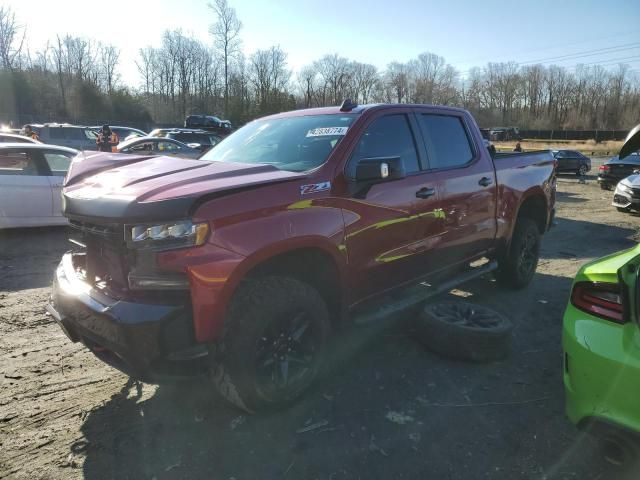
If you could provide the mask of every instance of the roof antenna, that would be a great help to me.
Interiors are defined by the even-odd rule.
[[[340,108],[341,113],[342,112],[349,112],[358,106],[356,102],[355,104],[351,99],[345,99]]]

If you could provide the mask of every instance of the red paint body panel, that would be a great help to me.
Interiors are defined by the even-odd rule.
[[[268,166],[167,159],[135,159],[124,164],[113,154],[97,162],[94,171],[89,165],[77,167],[69,177],[68,192],[90,189],[98,182],[110,183],[114,193],[136,197],[141,202],[159,202],[177,197],[193,196],[201,199],[190,215],[195,222],[209,222],[211,233],[206,244],[200,247],[161,253],[157,258],[159,269],[185,272],[189,277],[196,338],[197,342],[211,342],[221,334],[226,310],[239,282],[256,266],[279,255],[305,249],[320,250],[334,264],[345,310],[376,295],[429,274],[451,268],[480,256],[493,253],[508,244],[522,202],[534,194],[543,200],[545,224],[549,222],[555,199],[554,161],[550,152],[511,155],[493,160],[483,144],[479,129],[470,114],[460,109],[419,105],[381,105],[355,108],[358,117],[321,167],[306,173],[280,171]],[[415,122],[414,114],[425,113],[459,116],[465,126],[475,151],[473,160],[463,167],[449,170],[430,170],[419,132],[413,133],[424,170],[400,179],[378,183],[358,192],[343,172],[367,125],[385,114],[404,114],[410,122]],[[283,113],[269,118],[341,113],[336,107]],[[331,182],[328,190],[305,195],[302,186]],[[416,192],[422,188],[434,188],[435,194],[428,199],[416,198]],[[483,187],[477,182],[486,176],[492,182]],[[102,172],[91,178],[91,171]]]

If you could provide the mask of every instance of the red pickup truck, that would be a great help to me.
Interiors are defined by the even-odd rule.
[[[50,312],[72,341],[82,341],[95,355],[132,376],[151,382],[208,371],[222,394],[239,407],[252,411],[291,402],[310,386],[324,361],[329,336],[347,321],[369,321],[490,271],[509,287],[527,286],[536,271],[541,236],[552,224],[555,199],[555,160],[549,151],[491,155],[472,116],[462,109],[421,105],[355,105],[347,101],[340,107],[292,111],[256,120],[238,130],[198,160],[110,154],[79,155],[72,163],[63,193],[64,213],[70,220],[74,250],[65,254],[55,274]],[[396,293],[412,286],[409,297]]]

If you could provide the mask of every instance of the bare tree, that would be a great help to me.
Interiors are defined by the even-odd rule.
[[[112,92],[117,81],[117,67],[119,62],[120,50],[112,45],[102,45],[99,49],[99,67],[103,79],[104,87],[109,96]]]
[[[9,7],[0,6],[0,67],[13,71],[18,66],[26,37],[26,31],[22,26],[18,25],[13,12]]]
[[[224,66],[224,83],[225,87],[224,100],[225,117],[228,114],[229,86],[229,65],[232,57],[238,53],[241,42],[239,36],[242,24],[238,18],[235,9],[229,6],[227,0],[216,0],[208,5],[215,13],[217,20],[210,28],[210,32],[214,37],[215,45],[220,51],[222,55]]]

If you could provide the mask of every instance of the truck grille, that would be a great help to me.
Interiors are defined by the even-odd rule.
[[[86,250],[86,261],[84,274],[86,282],[96,287],[107,291],[118,297],[126,293],[128,289],[127,277],[129,270],[130,261],[129,257],[131,253],[127,251],[124,239],[124,226],[120,224],[101,224],[71,220],[70,225],[72,229],[71,234],[72,242],[83,246]]]
[[[78,221],[76,220],[70,220],[70,226],[75,230],[83,234],[83,238],[87,236],[97,237],[114,241],[113,243],[124,242],[124,226],[117,224],[98,224]]]

